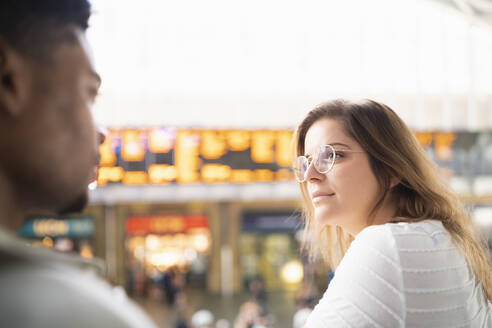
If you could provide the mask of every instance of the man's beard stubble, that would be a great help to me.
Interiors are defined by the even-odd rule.
[[[64,207],[60,210],[58,212],[59,215],[62,215],[76,213],[80,213],[87,206],[88,202],[88,195],[89,194],[85,193],[81,195],[80,195],[74,200],[70,203],[69,203]]]

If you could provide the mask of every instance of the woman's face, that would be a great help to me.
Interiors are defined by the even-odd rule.
[[[368,218],[371,211],[380,197],[380,188],[375,176],[370,167],[368,155],[364,152],[342,152],[346,150],[364,151],[357,142],[346,134],[342,125],[338,121],[333,119],[323,118],[314,123],[307,132],[304,145],[306,156],[313,156],[323,145],[331,145],[338,151],[335,162],[331,170],[324,174],[319,173],[311,163],[306,173],[306,179],[307,189],[315,211],[315,220],[317,224],[325,225],[340,226],[350,234],[355,235],[368,225]]]

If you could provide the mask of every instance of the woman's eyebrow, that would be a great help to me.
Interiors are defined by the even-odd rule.
[[[332,143],[328,145],[335,146],[344,146],[342,147],[351,148],[347,145],[339,142],[334,142],[336,143]]]

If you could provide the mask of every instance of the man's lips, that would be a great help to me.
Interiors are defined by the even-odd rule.
[[[100,156],[98,155],[96,160],[94,164],[93,171],[91,173],[90,182],[88,183],[92,183],[97,180],[98,176],[99,165],[100,161]]]
[[[94,166],[89,183],[92,183],[97,180],[98,176],[98,165],[97,165],[95,166]]]

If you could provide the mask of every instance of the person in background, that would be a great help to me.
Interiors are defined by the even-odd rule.
[[[226,319],[218,319],[216,323],[216,324],[215,328],[230,328],[231,326],[228,320]]]
[[[194,328],[213,328],[214,322],[214,317],[213,315],[210,311],[203,309],[194,313],[191,319],[191,327]]]
[[[255,302],[250,301],[243,303],[240,307],[239,312],[234,322],[234,328],[250,328],[254,327],[258,328],[263,327],[267,327],[268,323],[264,315],[262,308]]]
[[[0,316],[3,327],[154,327],[152,321],[126,297],[116,292],[106,283],[78,269],[80,262],[78,258],[28,246],[15,235],[28,215],[58,215],[82,210],[88,201],[88,184],[96,178],[99,145],[104,137],[96,131],[90,111],[102,80],[95,71],[85,35],[91,11],[90,3],[86,0],[1,0],[0,6],[0,239]]]
[[[249,282],[248,285],[248,290],[251,292],[253,299],[254,302],[261,306],[263,314],[268,314],[267,299],[267,294],[262,280],[259,276]]]
[[[441,180],[435,164],[430,160],[414,135],[394,111],[384,104],[370,100],[352,101],[340,99],[324,103],[311,110],[297,128],[294,139],[296,157],[294,169],[303,196],[305,223],[305,246],[315,258],[319,253],[336,272],[324,295],[309,316],[305,327],[312,328],[337,327],[492,327],[492,312],[489,303],[492,299],[492,271],[486,249],[473,230],[469,216],[458,199]]]
[[[296,296],[296,304],[297,310],[293,317],[293,328],[300,328],[304,327],[308,317],[316,304],[316,301],[319,297],[318,292],[313,283],[307,283],[301,287]]]

